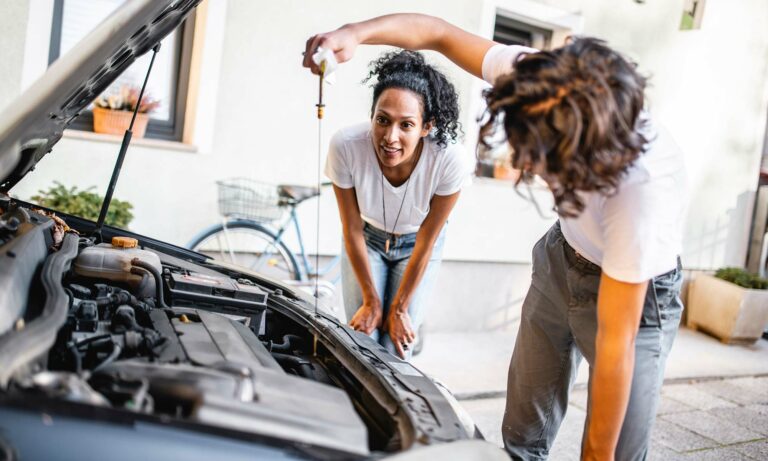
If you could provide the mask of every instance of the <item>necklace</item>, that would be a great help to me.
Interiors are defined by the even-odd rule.
[[[387,234],[387,238],[385,242],[385,253],[388,254],[389,252],[391,240],[394,239],[394,244],[397,245],[397,235],[394,233],[406,198],[411,177],[420,158],[421,152],[423,148],[423,143],[420,142],[418,157],[414,160],[414,165],[406,181],[402,200],[391,232],[387,231],[386,212],[384,194],[384,180],[383,165],[380,164],[381,178],[382,205],[383,213],[384,229]]]
[[[396,219],[391,232],[387,230],[386,216],[386,212],[384,196],[384,188],[383,186],[384,176],[382,171],[381,180],[382,200],[383,216],[385,231],[387,234],[387,238],[385,242],[385,253],[388,254],[389,252],[391,239],[394,239],[395,246],[397,243],[397,237],[394,233],[406,197],[410,180],[410,176],[406,182],[406,186],[400,206],[397,214]]]

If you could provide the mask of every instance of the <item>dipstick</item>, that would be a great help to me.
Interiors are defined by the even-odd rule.
[[[321,172],[322,144],[322,121],[324,114],[323,91],[324,81],[324,77],[326,69],[326,61],[324,60],[319,63],[319,91],[318,102],[316,105],[317,110],[318,128],[317,161],[317,183],[318,193],[321,189]],[[319,267],[320,225],[320,198],[318,195],[316,214],[316,230],[315,281],[314,300],[315,316],[318,311],[319,287]]]
[[[324,108],[325,106],[323,102],[323,88],[324,78],[326,67],[326,62],[324,59],[319,66],[320,71],[319,74],[319,93],[318,104],[316,104],[317,110],[317,116],[318,120],[322,120],[324,113]]]

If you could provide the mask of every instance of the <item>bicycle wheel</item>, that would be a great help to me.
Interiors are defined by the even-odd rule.
[[[301,280],[301,273],[293,255],[282,242],[276,242],[276,236],[269,230],[255,223],[234,221],[212,227],[196,238],[189,244],[189,248],[217,260],[238,265],[277,280]]]

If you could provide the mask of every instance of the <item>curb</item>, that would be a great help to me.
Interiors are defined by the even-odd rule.
[[[749,378],[761,378],[768,377],[768,373],[760,373],[756,374],[733,375],[725,376],[714,376],[684,377],[668,378],[663,380],[663,385],[672,385],[686,383],[690,384],[703,382],[720,381],[732,379]],[[506,390],[493,390],[491,391],[467,392],[454,394],[455,398],[460,401],[467,401],[504,398],[506,397]],[[587,388],[587,383],[578,383],[573,386],[572,390],[582,390]]]

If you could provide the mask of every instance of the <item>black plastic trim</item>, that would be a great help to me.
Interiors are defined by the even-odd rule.
[[[61,282],[64,273],[68,270],[73,259],[77,256],[79,238],[73,234],[65,234],[61,249],[46,260],[41,273],[41,278],[46,295],[46,300],[41,316],[28,324],[24,329],[11,332],[0,337],[0,387],[5,388],[13,375],[20,369],[36,358],[47,353],[54,343],[59,328],[64,325],[69,305],[69,298]]]

